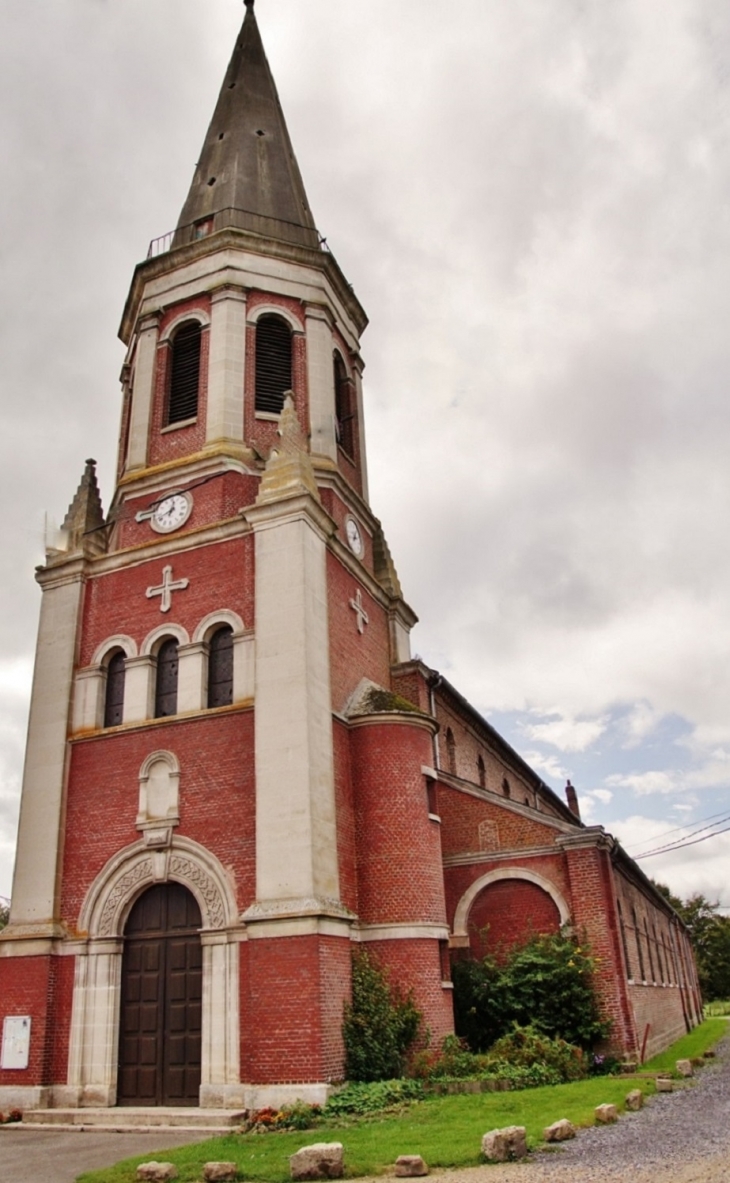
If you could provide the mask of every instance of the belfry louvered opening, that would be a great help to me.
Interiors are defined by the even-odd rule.
[[[281,414],[286,392],[292,389],[292,332],[286,321],[275,315],[264,315],[258,320],[256,328],[256,370],[255,411],[273,414]]]
[[[168,425],[197,417],[200,380],[201,346],[201,325],[195,321],[189,321],[180,327],[172,340],[167,421]]]
[[[339,353],[335,352],[334,357],[334,375],[337,440],[339,445],[350,458],[354,458],[354,418],[352,385],[349,379],[345,365]]]

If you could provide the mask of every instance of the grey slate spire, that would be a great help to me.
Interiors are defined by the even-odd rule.
[[[319,241],[273,79],[260,36],[252,2],[247,1],[245,18],[229,65],[188,196],[179,219],[175,240],[175,246],[226,227],[235,227],[273,238],[317,248]]]

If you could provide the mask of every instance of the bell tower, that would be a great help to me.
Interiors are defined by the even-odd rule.
[[[409,659],[409,632],[416,618],[405,602],[381,527],[368,504],[360,340],[368,319],[315,226],[250,0],[246,12],[178,226],[154,243],[134,273],[119,332],[126,348],[116,490],[105,517],[90,460],[56,545],[36,575],[43,592],[10,923],[0,942],[0,1014],[29,1022],[27,1057],[0,1064],[0,1102],[43,1107],[172,1104],[231,1108],[278,1104],[298,1096],[319,1102],[343,1075],[342,1012],[349,995],[352,942],[375,941],[405,987],[414,986],[435,1035],[451,1030],[450,997],[440,989],[446,921],[438,835],[429,816],[422,767],[429,764],[434,721],[391,691],[391,670]],[[400,843],[394,879],[392,842]]]

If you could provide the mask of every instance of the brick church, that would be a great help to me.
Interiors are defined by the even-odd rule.
[[[63,524],[62,539],[36,574],[42,596],[10,922],[0,941],[0,1109],[179,1105],[231,1109],[303,1099],[322,1102],[343,1074],[342,1017],[354,946],[367,947],[416,998],[435,1044],[454,1028],[449,959],[572,923],[602,959],[600,989],[616,1051],[635,1057],[661,1049],[700,1019],[700,1000],[691,949],[678,917],[611,836],[581,822],[575,791],[559,798],[443,676],[411,656],[409,634],[417,618],[404,597],[381,524],[368,503],[360,340],[367,316],[315,226],[250,0],[245,16],[178,226],[135,269],[120,329],[126,353],[116,489],[105,515],[90,460]]]

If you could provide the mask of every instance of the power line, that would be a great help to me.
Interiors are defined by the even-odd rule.
[[[710,834],[706,834],[702,837],[696,838],[690,841],[685,842],[651,851],[643,855],[634,856],[635,862],[658,854],[665,853],[670,853],[688,846],[694,845],[725,833],[730,832],[730,826],[720,830],[717,830]]]
[[[727,815],[714,822],[696,829],[690,830],[684,834],[682,838],[675,841],[650,850],[640,855],[632,856],[635,858],[642,858],[674,848],[678,848],[686,844],[688,840],[707,830],[713,829],[717,826],[730,821],[730,815]]]
[[[685,829],[685,825],[680,825],[669,830],[660,832],[645,840],[634,843],[628,844],[627,849],[637,846],[642,846],[673,833]],[[723,809],[714,814],[708,816],[702,819],[698,819],[700,823],[704,822],[708,822],[715,818],[721,817],[719,816],[726,811]]]

